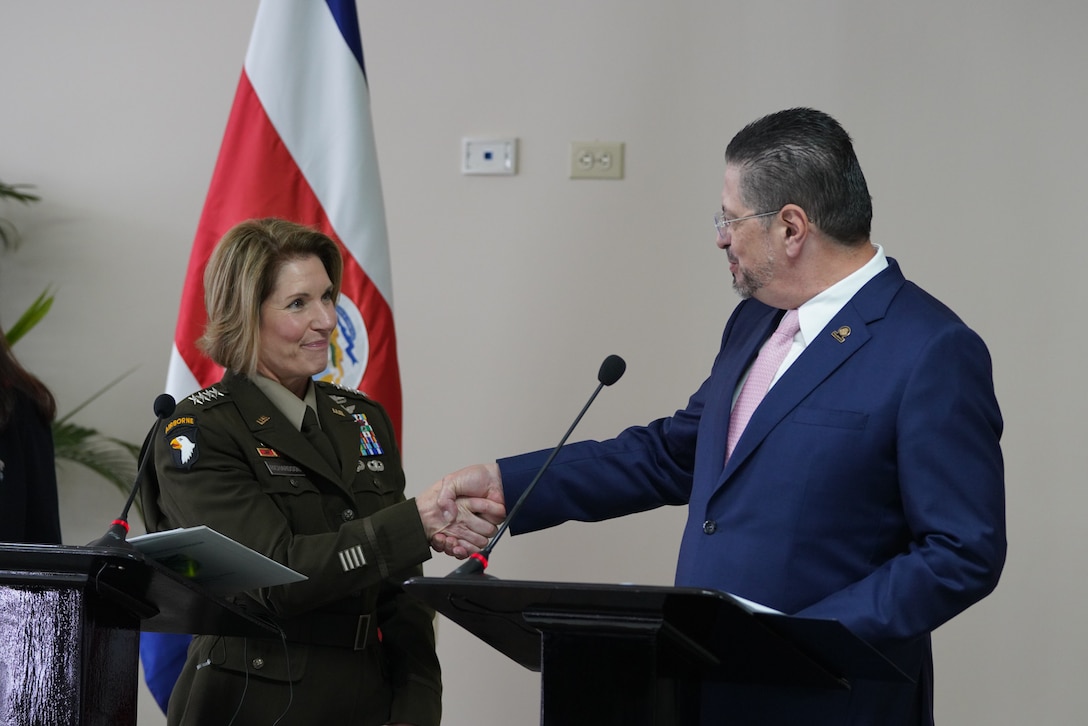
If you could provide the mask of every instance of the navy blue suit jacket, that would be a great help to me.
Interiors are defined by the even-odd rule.
[[[1006,556],[1003,465],[999,442],[1003,423],[993,391],[990,357],[982,340],[945,306],[906,279],[892,259],[888,268],[866,284],[804,351],[759,405],[727,465],[723,466],[732,397],[738,382],[783,313],[756,301],[742,301],[729,320],[710,375],[683,410],[607,441],[574,443],[560,452],[511,527],[514,532],[532,531],[568,520],[595,521],[668,504],[688,504],[675,583],[734,593],[791,614],[836,619],[887,654],[918,683],[903,686],[856,679],[850,692],[703,684],[701,723],[912,726],[932,723],[931,631],[994,589]],[[514,502],[534,475],[547,451],[499,460],[507,502]]]

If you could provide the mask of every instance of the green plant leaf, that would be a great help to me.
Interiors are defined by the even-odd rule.
[[[24,204],[40,201],[40,196],[22,190],[34,188],[34,185],[26,184],[18,184],[10,185],[0,182],[0,198],[18,201]],[[13,249],[17,247],[20,237],[17,229],[10,221],[4,218],[0,218],[0,246]]]
[[[14,225],[7,219],[0,218],[0,247],[15,249],[18,245],[19,237],[18,232]]]
[[[53,422],[52,429],[56,462],[69,461],[81,464],[110,482],[127,498],[137,471],[140,447],[113,437],[106,436],[93,429],[70,422],[70,418],[131,373],[134,368],[120,375],[67,414]],[[5,334],[9,345],[13,345],[40,322],[49,313],[54,301],[52,286],[46,288]],[[11,199],[25,204],[40,201],[40,196],[24,190],[32,189],[34,185],[22,184],[8,185],[0,181],[0,199]],[[16,247],[19,240],[18,231],[8,220],[0,218],[0,240],[4,247]],[[138,511],[142,513],[139,502],[135,502]]]
[[[134,371],[135,367],[123,373],[100,389],[78,406],[53,422],[55,460],[66,460],[81,464],[103,477],[121,491],[127,500],[137,470],[140,447],[116,438],[104,435],[94,429],[70,422],[73,416]],[[142,510],[137,500],[136,506],[142,517]]]
[[[96,392],[82,403],[59,419],[58,423],[66,423],[69,419],[118,383],[133,372],[138,367],[133,367],[124,372]]]
[[[5,333],[8,344],[12,346],[43,319],[50,310],[54,301],[54,294],[48,286],[10,328]]]
[[[35,185],[29,184],[16,184],[10,185],[0,181],[0,197],[14,200],[25,204],[40,201],[41,197],[35,194],[23,191],[22,190],[35,188]]]
[[[116,438],[104,435],[93,429],[61,420],[53,423],[54,446],[56,459],[70,461],[84,466],[101,476],[113,485],[127,498],[137,471],[140,447]],[[137,500],[137,510],[142,512]]]

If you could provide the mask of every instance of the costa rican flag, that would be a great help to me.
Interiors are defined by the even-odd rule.
[[[217,382],[224,371],[195,348],[206,322],[203,271],[216,242],[235,224],[250,218],[279,217],[318,228],[341,244],[345,264],[342,291],[337,308],[338,326],[332,337],[329,367],[317,378],[364,391],[386,407],[399,440],[401,417],[401,392],[392,309],[392,288],[386,228],[359,27],[353,0],[304,1],[265,0],[261,1],[226,131],[196,234],[184,286],[165,390],[177,399]]]
[[[359,27],[354,0],[261,0],[224,137],[194,241],[183,290],[165,390],[178,400],[218,381],[224,371],[195,347],[206,323],[203,281],[204,268],[218,240],[236,223],[252,218],[279,217],[320,229],[340,244],[344,259],[344,274],[328,368],[318,378],[362,390],[385,406],[400,439],[402,403],[392,308],[392,290],[386,228]],[[189,636],[144,633],[141,638],[141,655],[148,687],[163,711],[183,663]]]

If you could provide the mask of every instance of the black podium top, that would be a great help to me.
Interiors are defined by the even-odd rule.
[[[83,588],[94,593],[104,606],[97,609],[99,619],[115,619],[116,627],[131,627],[150,632],[194,633],[242,635],[266,637],[276,635],[276,630],[228,601],[212,595],[202,587],[132,549],[121,547],[104,547],[0,543],[0,584],[10,587]]]
[[[852,678],[909,682],[910,678],[874,648],[836,621],[799,618],[773,613],[753,612],[727,593],[693,588],[500,580],[484,575],[444,578],[415,577],[404,583],[406,590],[526,668],[539,672],[541,665],[541,634],[550,627],[578,621],[584,628],[625,628],[625,624],[658,620],[660,665],[661,671],[713,680],[801,685],[828,688],[844,688]]]

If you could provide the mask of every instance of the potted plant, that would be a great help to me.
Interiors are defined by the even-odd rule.
[[[73,422],[73,416],[128,375],[130,370],[110,382],[70,412],[54,420],[52,427],[56,459],[79,463],[99,474],[126,495],[136,474],[139,446],[105,435],[96,430]],[[54,293],[47,287],[4,334],[11,347],[44,318],[54,302]],[[28,205],[41,199],[29,190],[34,186],[25,184],[8,185],[0,181],[0,199],[15,201]],[[17,228],[6,218],[0,217],[0,251],[16,250],[21,239]]]

